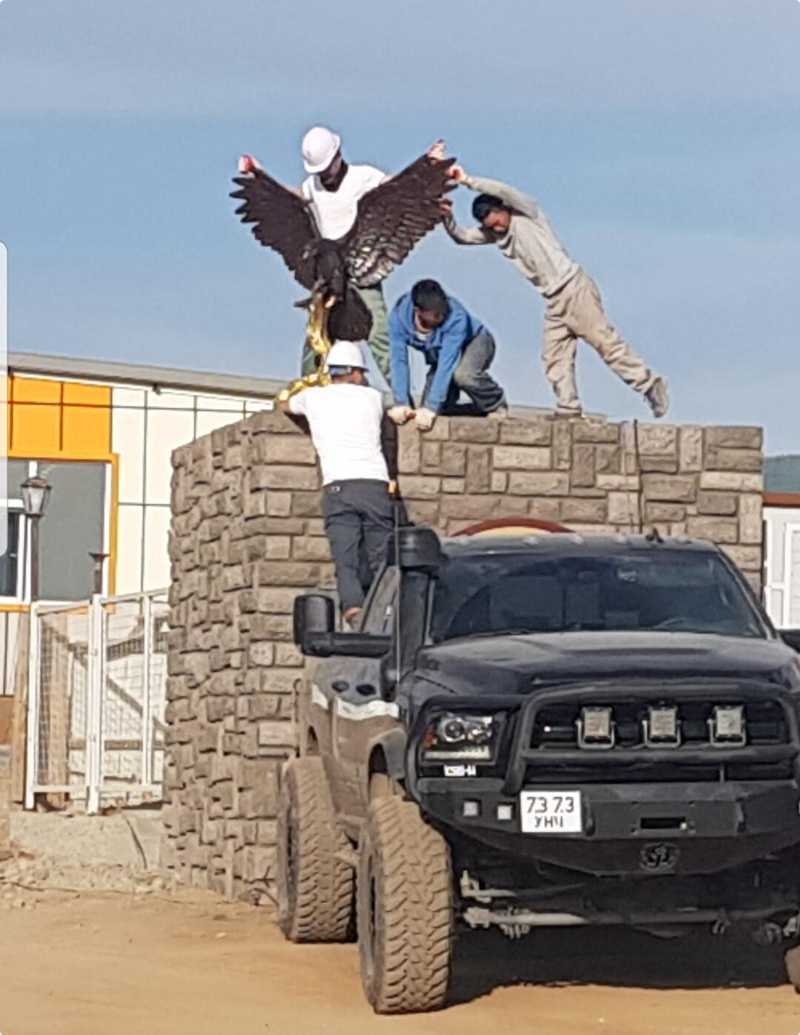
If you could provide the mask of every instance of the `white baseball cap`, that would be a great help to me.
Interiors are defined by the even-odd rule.
[[[302,153],[305,169],[310,174],[316,174],[325,170],[331,163],[341,145],[341,140],[338,134],[325,127],[315,125],[305,135],[302,142]]]
[[[367,369],[367,365],[361,343],[346,341],[338,341],[333,344],[326,358],[326,364],[327,368],[336,367],[343,367]]]

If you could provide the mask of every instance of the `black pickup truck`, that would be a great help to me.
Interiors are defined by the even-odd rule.
[[[783,945],[791,983],[800,986],[800,658],[771,625],[747,582],[722,552],[708,543],[647,537],[586,537],[562,534],[441,540],[428,528],[401,529],[387,564],[373,583],[359,632],[336,632],[333,600],[316,593],[297,598],[295,639],[312,663],[300,701],[301,754],[284,768],[278,830],[279,920],[285,935],[295,941],[345,941],[357,927],[364,991],[377,1012],[432,1010],[446,999],[455,926],[497,927],[511,938],[545,927],[618,924],[673,937],[703,926],[719,934],[743,927],[762,945]]]

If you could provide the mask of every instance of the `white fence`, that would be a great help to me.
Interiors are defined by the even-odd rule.
[[[36,796],[46,794],[57,803],[60,795],[85,799],[87,812],[95,814],[108,799],[133,803],[162,798],[167,662],[167,603],[165,590],[125,596],[101,597],[71,605],[34,605],[31,611],[25,808],[34,808]]]

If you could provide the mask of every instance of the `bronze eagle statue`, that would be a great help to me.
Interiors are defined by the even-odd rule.
[[[312,339],[321,333],[329,346],[330,339],[365,340],[371,331],[371,315],[354,287],[375,286],[408,256],[417,243],[441,221],[444,195],[455,187],[448,173],[456,158],[437,158],[428,153],[363,195],[358,202],[356,219],[348,233],[335,241],[321,237],[308,202],[254,165],[247,174],[233,178],[239,188],[230,195],[243,203],[235,211],[244,224],[251,224],[256,241],[277,251],[298,282],[312,293],[310,298],[296,304],[310,308],[309,336],[318,354],[328,352]]]

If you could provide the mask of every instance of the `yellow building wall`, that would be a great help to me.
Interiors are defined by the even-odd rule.
[[[112,465],[108,576],[109,593],[114,593],[116,571],[117,533],[118,458],[112,451],[112,388],[109,386],[12,376],[7,377],[7,427],[8,455],[10,459],[19,459],[105,462]],[[17,608],[0,607],[4,611]]]

